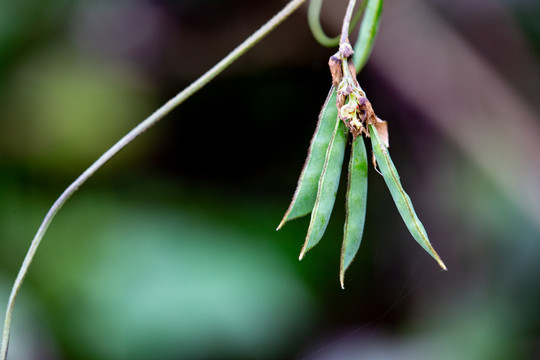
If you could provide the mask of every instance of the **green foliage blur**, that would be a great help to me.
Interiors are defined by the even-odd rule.
[[[284,358],[339,359],[532,359],[540,357],[540,227],[498,185],[454,140],[436,127],[384,77],[384,70],[369,63],[359,79],[379,115],[388,121],[393,160],[432,242],[450,270],[444,274],[407,233],[381,177],[370,167],[366,227],[359,254],[348,270],[344,290],[340,290],[338,274],[344,215],[345,184],[341,185],[330,224],[319,246],[297,262],[309,218],[297,220],[274,232],[294,191],[316,119],[331,82],[326,63],[333,50],[321,49],[310,36],[304,12],[297,13],[226,72],[119,154],[73,196],[50,227],[23,287],[14,314],[9,359],[273,359]],[[120,137],[219,60],[280,8],[282,1],[255,2],[243,0],[93,2],[82,0],[0,0],[0,304],[7,304],[9,290],[31,240],[48,208],[67,185]],[[540,41],[530,22],[524,22],[524,37]],[[437,10],[445,9],[438,1],[426,1]],[[382,29],[394,20],[383,16]],[[466,18],[471,21],[480,14],[472,12]],[[452,12],[442,21],[453,22]]]

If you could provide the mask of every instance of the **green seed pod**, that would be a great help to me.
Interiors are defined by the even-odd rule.
[[[316,201],[318,184],[326,158],[326,152],[333,135],[337,117],[336,98],[336,89],[332,87],[320,113],[317,126],[309,148],[308,155],[301,173],[295,193],[287,211],[284,216],[277,229],[278,231],[287,221],[307,215],[311,212]]]
[[[327,227],[334,204],[340,179],[342,168],[347,137],[347,131],[342,121],[336,115],[335,122],[335,126],[332,139],[327,149],[325,163],[319,180],[316,201],[311,215],[311,219],[306,239],[300,255],[300,260],[304,256],[306,252],[318,243],[322,237]]]
[[[402,186],[396,169],[391,159],[387,148],[384,144],[377,131],[375,125],[370,124],[369,129],[371,137],[373,152],[378,164],[381,173],[391,193],[393,199],[398,209],[400,214],[411,234],[418,243],[436,260],[442,269],[447,270],[445,265],[430,243],[424,227],[418,218],[416,214],[409,196],[405,192]]]
[[[344,238],[341,252],[340,271],[340,282],[343,289],[345,272],[353,260],[359,248],[363,234],[366,212],[368,181],[368,161],[363,137],[359,136],[353,141],[348,171],[348,183],[346,205],[346,218],[344,228]]]

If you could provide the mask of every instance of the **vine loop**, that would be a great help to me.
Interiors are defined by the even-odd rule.
[[[333,37],[329,37],[324,31],[321,24],[320,19],[320,15],[322,7],[323,0],[310,0],[308,11],[308,23],[311,31],[314,37],[318,43],[326,47],[334,47],[340,44],[340,35]],[[359,21],[366,7],[367,1],[363,1],[359,8],[355,14],[350,26],[351,32]]]

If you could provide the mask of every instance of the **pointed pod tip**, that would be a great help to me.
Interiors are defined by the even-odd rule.
[[[442,270],[446,271],[448,270],[446,266],[442,260],[437,256],[436,259],[437,262],[442,269]]]
[[[430,244],[427,245],[429,246],[431,251],[429,252],[430,254],[438,264],[441,268],[442,270],[447,271],[447,267],[446,266],[440,257]]]
[[[307,242],[302,248],[299,256],[299,260],[301,261],[305,255],[306,253],[309,249],[307,247]]]
[[[281,221],[276,229],[276,231],[278,231],[282,228],[286,221],[286,220],[285,216]]]

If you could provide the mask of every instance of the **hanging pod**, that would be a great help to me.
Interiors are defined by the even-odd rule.
[[[401,216],[414,239],[436,260],[442,269],[447,270],[445,265],[430,243],[424,227],[418,218],[412,204],[411,200],[402,187],[397,171],[391,159],[387,148],[378,133],[374,125],[369,125],[369,129],[372,145],[374,155],[381,173],[384,179]]]
[[[333,135],[337,117],[336,96],[336,90],[333,86],[330,91],[319,115],[317,126],[309,148],[307,157],[298,182],[297,187],[289,207],[276,230],[279,230],[287,221],[307,215],[311,212],[315,204],[319,180],[325,163],[327,150]]]
[[[324,164],[320,179],[319,178],[316,200],[314,205],[308,230],[305,242],[300,253],[299,259],[302,259],[306,252],[318,243],[322,237],[325,231],[332,212],[338,188],[341,175],[346,144],[347,136],[347,131],[342,121],[336,116],[333,135],[328,147]]]
[[[367,189],[368,163],[365,145],[362,136],[358,136],[352,143],[351,154],[349,162],[348,175],[348,182],[346,204],[346,218],[344,228],[344,235],[341,253],[340,270],[340,279],[341,287],[344,288],[344,280],[345,272],[353,260],[360,246],[361,240],[363,235],[366,211],[367,197]]]

